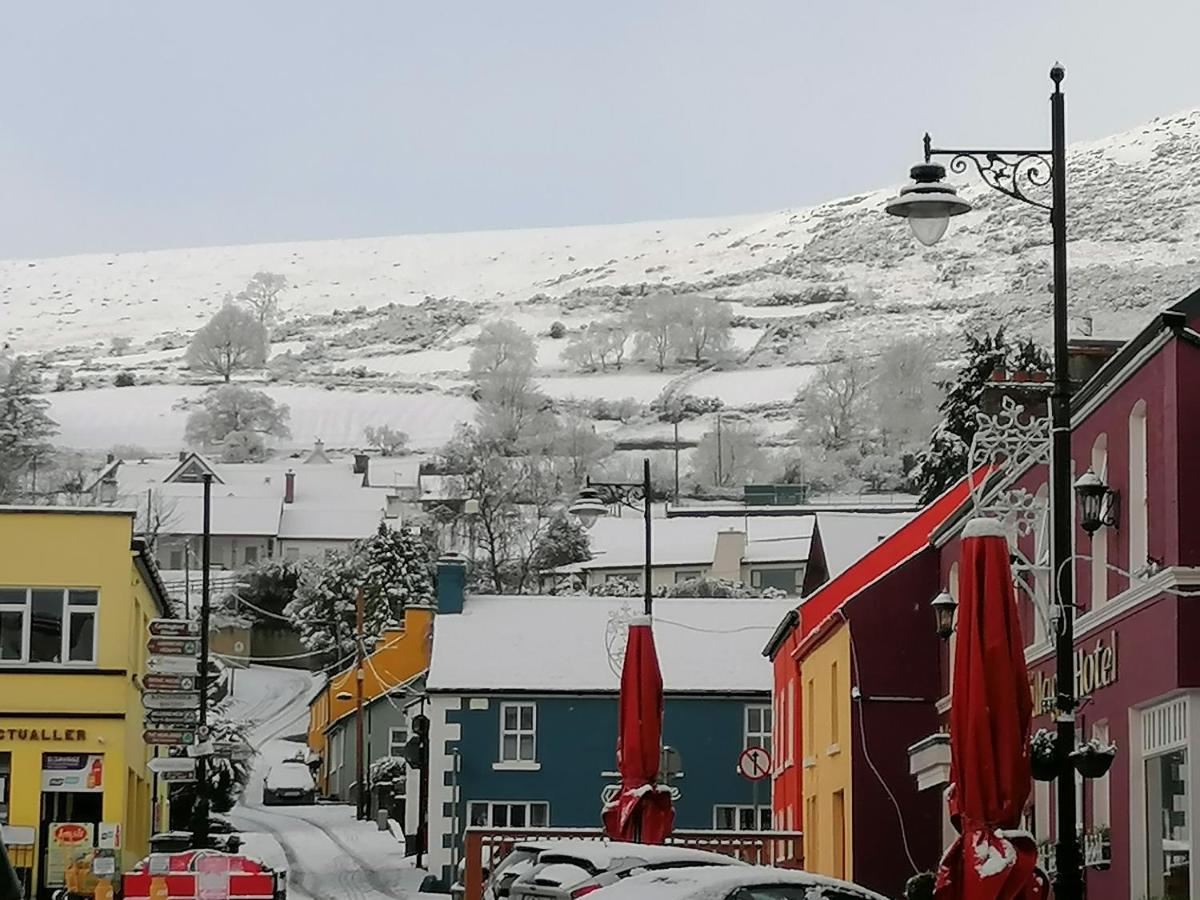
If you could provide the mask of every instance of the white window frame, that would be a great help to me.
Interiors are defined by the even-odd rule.
[[[521,765],[531,765],[537,763],[537,704],[533,702],[505,702],[500,704],[498,760],[500,764]],[[521,757],[521,737],[532,737],[532,754],[529,758]],[[505,753],[505,738],[511,736],[516,738],[516,756],[508,757]],[[533,725],[529,728],[521,728],[521,713],[523,709],[531,710]],[[516,709],[517,725],[515,729],[506,728],[507,710]]]
[[[755,806],[751,804],[714,804],[712,820],[714,831],[737,833],[752,833],[760,831],[771,831],[773,826],[772,809],[770,804]],[[741,819],[744,812],[753,814],[757,809],[757,828],[747,829],[742,827]],[[734,828],[726,828],[721,826],[720,819],[722,811],[731,812],[734,824]]]
[[[772,729],[772,704],[746,704],[744,708],[743,723],[743,750],[752,747],[764,747],[773,760],[774,756],[774,735]],[[759,729],[751,729],[750,720],[752,711],[759,711]]]
[[[504,801],[472,800],[467,803],[467,822],[469,826],[472,821],[474,808],[481,805],[487,807],[487,823],[470,827],[551,827],[550,802],[541,800],[519,801]],[[511,810],[521,806],[525,811],[526,826],[513,826],[509,824],[502,826],[493,825],[495,809],[503,806],[508,812],[506,817],[511,824]],[[532,811],[535,806],[543,807],[545,811],[545,821],[540,825],[532,825]]]
[[[36,667],[52,667],[79,668],[96,666],[99,641],[99,622],[100,592],[98,588],[89,586],[75,586],[71,587],[2,585],[5,591],[24,591],[24,601],[19,603],[0,602],[0,612],[19,612],[21,616],[21,644],[20,659],[0,659],[0,665],[28,665]],[[61,607],[58,661],[31,661],[32,627],[32,593],[34,591],[61,591]],[[89,658],[80,660],[69,660],[71,627],[74,617],[92,617],[92,639]],[[71,603],[71,592],[87,592],[95,594],[96,602],[92,604]]]
[[[407,725],[401,725],[399,726],[390,726],[388,730],[388,757],[398,757],[403,755],[403,750],[409,738]],[[401,735],[397,741],[397,734]],[[400,752],[396,752],[398,747]]]

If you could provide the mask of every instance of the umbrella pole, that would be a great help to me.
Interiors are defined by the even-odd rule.
[[[652,613],[652,585],[651,581],[652,569],[651,560],[652,556],[651,535],[652,509],[650,474],[650,461],[648,457],[643,460],[644,523],[645,558],[644,567],[644,614],[649,617]]]

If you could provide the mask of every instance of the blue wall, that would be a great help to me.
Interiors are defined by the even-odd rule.
[[[615,772],[617,705],[615,696],[532,697],[517,695],[488,695],[487,710],[471,710],[465,697],[462,709],[448,711],[448,721],[462,725],[460,741],[446,741],[447,753],[457,746],[460,756],[460,821],[466,822],[470,800],[504,801],[535,800],[549,802],[551,827],[599,827],[602,789],[619,779],[601,777],[601,772]],[[676,806],[676,828],[712,828],[714,804],[753,804],[755,787],[736,773],[736,764],[744,743],[744,709],[747,704],[769,704],[769,695],[758,697],[669,697],[665,702],[664,743],[681,752],[684,776],[673,783],[682,791]],[[537,771],[496,771],[492,767],[499,759],[499,726],[502,702],[534,702],[537,707]],[[768,781],[760,783],[758,804],[770,805]]]

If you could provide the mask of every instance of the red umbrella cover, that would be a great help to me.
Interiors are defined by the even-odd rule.
[[[642,616],[631,620],[622,670],[618,715],[617,759],[621,780],[621,792],[602,810],[606,833],[614,839],[659,844],[671,833],[674,817],[669,788],[658,783],[661,752],[663,708],[663,683],[655,646],[650,616]]]
[[[1022,636],[1014,594],[1008,544],[1002,526],[996,520],[977,518],[968,523],[963,534],[950,729],[951,763],[950,815],[959,835],[941,861],[935,891],[936,900],[1032,900],[1046,897],[1045,879],[1036,872],[1037,850],[1033,836],[1020,828],[1021,816],[1032,786],[1029,753],[1032,707]]]

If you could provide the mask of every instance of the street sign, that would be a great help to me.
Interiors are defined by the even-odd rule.
[[[148,710],[189,710],[198,709],[200,705],[200,695],[196,690],[189,692],[145,692],[142,696],[143,707]]]
[[[169,674],[149,673],[142,678],[143,689],[149,691],[193,691],[197,689],[198,678],[194,675],[180,674]]]
[[[182,674],[196,676],[198,672],[198,659],[194,657],[150,655],[147,660],[148,672],[157,673]]]
[[[601,803],[604,805],[614,802],[621,793],[621,784],[609,784],[602,787],[601,798]],[[678,802],[681,796],[681,789],[675,785],[670,785],[670,794],[673,802]]]
[[[247,760],[253,758],[255,751],[250,745],[240,742],[214,742],[214,751],[215,755],[229,758],[237,760]]]
[[[160,777],[164,782],[171,783],[182,783],[195,782],[197,779],[195,771],[188,772],[178,771],[169,771],[161,773]]]
[[[194,709],[150,709],[145,712],[145,722],[154,725],[177,725],[189,728],[199,723],[199,711]]]
[[[147,648],[151,654],[174,656],[195,656],[199,648],[199,641],[194,638],[172,637],[151,637],[147,642]]]
[[[148,624],[149,635],[157,637],[198,637],[199,629],[197,624],[187,620],[173,619],[153,619]]]
[[[167,772],[191,772],[195,770],[196,763],[194,759],[185,757],[155,757],[148,762],[147,767],[153,772],[159,774]]]
[[[184,731],[163,727],[145,729],[143,733],[144,744],[155,746],[190,745],[195,742],[195,731]]]
[[[770,773],[771,763],[769,751],[762,747],[749,747],[743,751],[738,760],[737,771],[744,777],[752,781],[759,781],[768,777]]]

